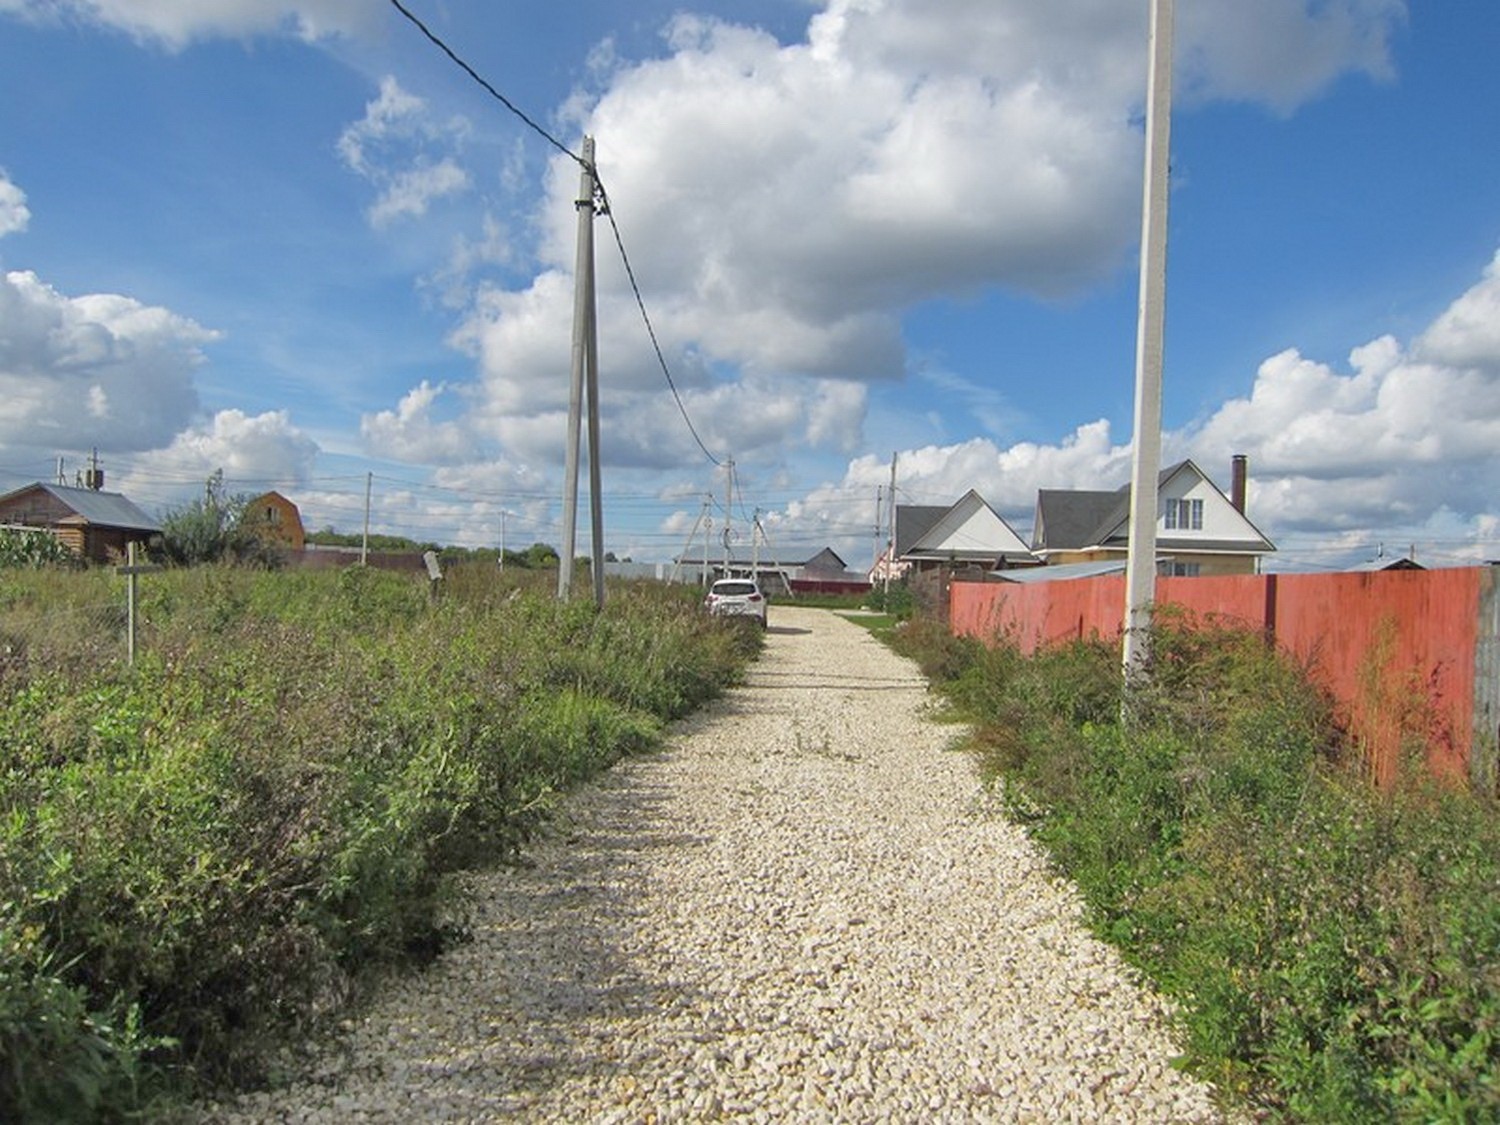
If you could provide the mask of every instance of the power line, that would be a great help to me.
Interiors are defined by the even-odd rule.
[[[678,409],[694,440],[706,458],[717,468],[721,463],[704,443],[690,417],[672,375],[650,317],[607,192],[594,164],[575,153],[520,109],[485,79],[415,15],[399,0],[390,0],[393,6],[431,42],[494,98],[554,148],[587,170],[592,177],[602,205],[600,211],[608,218],[626,274],[655,354]]]
[[[399,0],[391,0],[392,5],[427,38],[503,106],[556,149],[580,165],[586,166],[585,161],[520,109],[487,81],[472,67],[455,53],[444,41],[433,32]]]
[[[609,220],[625,271],[659,364],[683,419],[696,443],[707,459],[717,468],[723,464],[708,449],[693,424],[673,378],[652,324],[617,222],[602,183],[595,175],[604,206],[604,214]]]

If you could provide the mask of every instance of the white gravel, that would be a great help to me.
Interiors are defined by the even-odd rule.
[[[555,830],[529,850],[529,865],[472,875],[474,937],[423,972],[400,978],[295,1085],[203,1109],[203,1121],[461,1121],[658,1122],[683,1121],[1219,1121],[1209,1089],[1174,1070],[1162,1003],[1136,985],[1115,954],[1083,931],[1076,891],[1050,874],[1034,846],[985,799],[969,760],[948,748],[957,731],[932,720],[923,678],[860,628],[829,612],[774,606],[766,651],[742,688],[675,728],[665,752],[626,762],[572,798]]]

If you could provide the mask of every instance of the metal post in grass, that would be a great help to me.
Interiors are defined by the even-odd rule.
[[[116,567],[116,573],[127,577],[127,658],[129,663],[133,665],[136,653],[137,611],[137,577],[141,574],[158,572],[163,568],[158,565],[137,563],[137,542],[132,540],[127,545],[127,554],[126,565]]]

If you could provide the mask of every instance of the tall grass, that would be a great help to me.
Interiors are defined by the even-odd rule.
[[[1253,635],[1176,620],[1156,632],[1154,679],[1122,723],[1118,652],[1112,645],[1074,644],[1024,658],[1014,647],[956,639],[929,622],[910,625],[897,641],[937,678],[956,714],[974,724],[973,746],[1002,785],[1011,808],[1082,890],[1095,927],[1177,1003],[1186,1064],[1232,1098],[1277,1118],[1304,1121],[1491,1121],[1500,1119],[1500,814],[1491,800],[1434,783],[1416,766],[1385,793],[1370,787],[1356,752],[1345,750],[1326,701],[1299,668]]]
[[[99,573],[0,572],[0,1120],[55,1121],[152,1115],[162,1098],[194,1083],[253,1080],[268,1045],[313,1027],[341,1006],[367,967],[434,948],[449,871],[510,856],[543,819],[556,793],[655,740],[663,723],[715,695],[754,653],[759,638],[698,614],[695,595],[655,585],[614,588],[605,612],[501,582],[493,567],[454,570],[434,603],[421,580],[375,571],[254,573],[213,567],[167,572],[141,581],[141,654],[133,668],[121,659],[118,580]]]

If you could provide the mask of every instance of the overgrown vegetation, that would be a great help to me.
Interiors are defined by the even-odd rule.
[[[367,968],[431,949],[440,939],[446,873],[509,856],[545,816],[555,794],[622,756],[652,745],[663,722],[691,710],[736,676],[760,639],[699,614],[695,591],[650,584],[616,588],[604,612],[519,587],[492,564],[451,570],[434,605],[422,579],[369,570],[272,572],[210,567],[166,571],[141,582],[141,655],[133,668],[120,659],[119,582],[106,572],[0,572],[0,1119],[28,1122],[153,1116],[161,1099],[201,1082],[254,1080],[269,1044],[316,1027],[344,1002]]]
[[[988,648],[919,619],[902,629],[897,643],[933,676],[959,716],[974,724],[973,745],[1000,781],[1009,805],[1086,896],[1094,926],[1178,1004],[1186,1065],[1231,1095],[1280,1119],[1333,1122],[1500,1120],[1500,816],[1493,801],[1432,781],[1415,765],[1389,793],[1372,790],[1304,672],[1251,634],[1170,622],[1155,633],[1155,677],[1122,724],[1118,653],[1112,646],[1076,644],[1027,658],[1007,643]]]
[[[31,569],[73,565],[76,557],[48,530],[17,527],[0,527],[0,570],[26,568]]]

